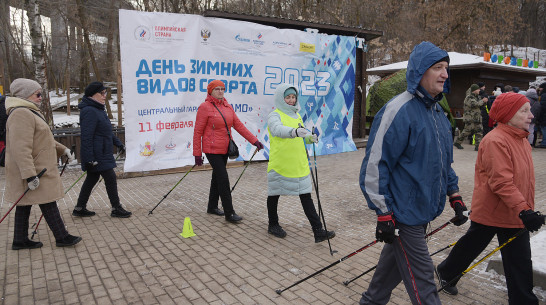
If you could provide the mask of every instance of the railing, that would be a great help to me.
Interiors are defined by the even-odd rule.
[[[53,133],[55,140],[69,148],[74,150],[75,155],[79,163],[81,154],[80,152],[81,146],[81,132],[80,128],[60,128],[58,129],[53,129]],[[120,139],[122,143],[125,143],[125,132],[124,127],[112,127],[114,135]],[[117,147],[114,146],[113,154],[117,153]]]

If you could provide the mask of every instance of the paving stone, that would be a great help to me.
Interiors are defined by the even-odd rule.
[[[353,152],[317,157],[321,202],[328,229],[336,231],[336,237],[331,240],[331,247],[339,252],[331,256],[327,242],[315,244],[310,226],[304,214],[298,197],[282,196],[279,202],[279,216],[281,224],[288,234],[283,240],[267,234],[267,162],[251,162],[233,193],[234,209],[245,219],[238,225],[227,223],[223,218],[205,213],[211,175],[210,171],[192,172],[150,216],[149,211],[177,182],[184,173],[131,178],[118,180],[119,194],[125,207],[135,214],[126,220],[109,217],[110,206],[103,184],[92,193],[88,207],[97,212],[97,216],[86,218],[73,217],[71,213],[83,182],[79,181],[65,197],[57,202],[69,232],[82,236],[84,240],[74,247],[57,248],[48,226],[40,227],[37,239],[45,243],[42,249],[12,251],[11,246],[13,231],[13,214],[0,227],[0,265],[0,303],[9,304],[299,304],[356,304],[372,279],[373,271],[346,286],[341,282],[353,278],[377,263],[382,244],[371,247],[312,278],[278,294],[275,289],[283,289],[360,248],[375,239],[375,214],[368,209],[358,183],[360,165],[364,156],[364,149]],[[440,295],[443,304],[452,305],[468,304],[501,305],[508,304],[504,276],[485,271],[485,264],[469,272],[459,283],[459,296]],[[464,150],[455,150],[453,167],[459,176],[460,191],[467,204],[471,205],[476,153],[468,144]],[[546,150],[533,149],[536,184],[536,209],[546,211],[546,182]],[[430,252],[447,245],[461,237],[469,226],[449,226],[435,234],[428,242]],[[393,291],[390,304],[409,304],[405,286],[400,284]],[[66,187],[71,184],[82,174],[78,167],[68,167],[61,179]],[[189,238],[180,237],[185,217],[190,217],[196,236]],[[448,204],[444,213],[430,224],[431,229],[443,224],[454,215]],[[242,171],[243,167],[229,167],[228,171],[232,184]],[[546,305],[546,291],[535,287],[540,304]],[[446,258],[449,250],[432,257],[435,265]],[[0,213],[6,213],[11,204],[0,202]],[[39,210],[32,209],[31,222],[39,217]],[[490,251],[498,245],[493,241],[484,251]],[[4,169],[0,168],[0,181],[5,181]]]

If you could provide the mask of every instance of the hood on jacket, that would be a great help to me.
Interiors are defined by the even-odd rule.
[[[448,55],[446,51],[427,41],[423,41],[415,47],[410,55],[408,63],[406,75],[407,83],[407,91],[414,95],[424,74],[432,65]],[[449,67],[448,70],[448,78],[444,84],[444,93],[449,93],[450,87]]]
[[[297,88],[293,86],[288,84],[282,83],[283,84],[279,84],[275,92],[274,97],[275,107],[280,110],[284,113],[289,115],[292,114],[299,112],[301,108],[300,106],[299,93]],[[293,88],[296,92],[297,96],[297,100],[295,105],[293,106],[287,104],[284,100],[284,93],[288,88]]]
[[[105,105],[101,104],[98,102],[87,96],[83,96],[81,101],[78,105],[78,108],[81,109],[86,108],[84,107],[90,106],[104,110],[105,109]]]
[[[35,104],[29,101],[20,98],[14,97],[7,97],[5,102],[6,112],[8,113],[10,112],[12,108],[19,107],[24,107],[29,108],[35,110],[39,112],[40,110]]]
[[[531,99],[537,101],[538,101],[538,95],[535,89],[529,89],[525,94],[526,97],[531,100]]]

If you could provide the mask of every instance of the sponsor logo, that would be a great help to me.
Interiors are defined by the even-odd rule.
[[[300,43],[299,51],[303,52],[314,53],[315,53],[315,44],[303,43],[304,42]]]
[[[243,37],[239,34],[237,34],[234,38],[236,41],[248,43],[252,41],[248,38]]]
[[[177,145],[174,142],[173,144],[173,139],[171,138],[169,143],[166,145],[165,146],[166,153],[170,153],[174,152]]]
[[[273,41],[272,44],[278,48],[282,48],[293,47],[293,45],[294,44],[285,42],[277,41]]]
[[[253,39],[252,42],[257,46],[262,46],[266,43],[262,40],[260,40],[264,37],[263,36],[261,33],[258,33],[256,37],[258,39]]]
[[[152,35],[150,30],[145,26],[143,26],[141,25],[136,28],[134,32],[134,36],[136,40],[146,41],[150,39],[151,35]]]
[[[202,29],[201,32],[201,36],[203,40],[203,41],[207,41],[211,36],[211,31],[208,29]]]
[[[155,144],[150,144],[149,140],[148,142],[147,140],[144,145],[140,145],[139,154],[142,156],[147,157],[152,156],[155,152]]]

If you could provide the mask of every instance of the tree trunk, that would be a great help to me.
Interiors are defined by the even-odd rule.
[[[35,67],[35,71],[34,72],[36,81],[40,84],[43,90],[43,98],[40,107],[43,114],[51,128],[53,125],[53,120],[50,102],[49,99],[46,67],[45,58],[45,50],[41,26],[42,25],[39,7],[37,0],[25,0],[25,8],[27,13],[32,44],[32,56]]]

